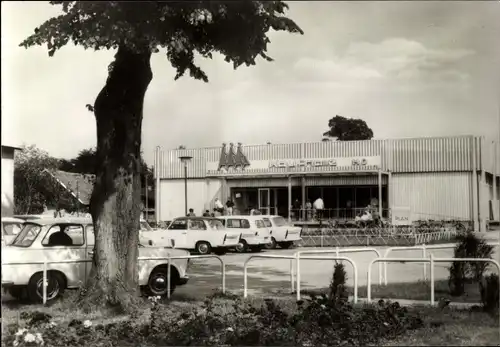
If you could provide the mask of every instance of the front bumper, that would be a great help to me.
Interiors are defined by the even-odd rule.
[[[14,282],[10,281],[6,281],[2,280],[2,282],[1,286],[3,289],[7,289],[13,286],[14,286]]]

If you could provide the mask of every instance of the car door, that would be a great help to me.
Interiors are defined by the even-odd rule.
[[[207,241],[211,244],[211,241],[209,237],[209,233],[207,232],[207,228],[205,224],[204,220],[197,219],[191,220],[191,218],[188,222],[188,241],[193,247],[194,248],[197,242],[200,241]]]
[[[56,269],[60,271],[67,277],[67,287],[77,287],[84,283],[86,275],[86,265],[84,261],[87,258],[86,253],[85,230],[83,224],[63,223],[57,223],[50,226],[41,243],[45,259],[49,261],[58,262],[49,265],[49,269]],[[64,246],[51,244],[49,241],[50,236],[56,232],[60,232],[64,233],[71,238],[71,245]]]
[[[177,219],[172,222],[169,226],[167,230],[169,239],[173,240],[172,245],[177,248],[182,248],[193,249],[195,244],[191,244],[188,235],[188,220],[183,218],[184,219]]]

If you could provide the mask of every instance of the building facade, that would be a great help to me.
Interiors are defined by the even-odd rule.
[[[15,151],[21,148],[10,146],[2,145],[1,148],[2,159],[1,159],[2,193],[2,217],[12,216],[14,211],[14,159]]]
[[[247,145],[234,145],[194,149],[180,149],[164,151],[158,146],[155,157],[155,175],[157,182],[157,221],[167,221],[184,214],[185,186],[187,181],[187,196],[188,204],[198,216],[206,210],[212,211],[216,197],[223,202],[230,198],[240,213],[246,213],[253,208],[290,217],[294,215],[293,209],[299,205],[303,207],[321,196],[331,218],[344,218],[353,216],[351,212],[365,207],[375,199],[380,213],[385,217],[394,216],[397,211],[409,211],[410,220],[473,220],[476,230],[484,230],[488,220],[499,220],[500,172],[500,149],[498,143],[474,136],[375,140],[361,141]],[[187,180],[185,181],[184,163],[179,160],[181,156],[193,157],[186,165]]]

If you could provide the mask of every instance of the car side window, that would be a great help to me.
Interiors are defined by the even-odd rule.
[[[230,228],[243,228],[245,229],[250,228],[250,224],[248,220],[244,219],[227,219],[227,227]]]
[[[192,230],[207,230],[205,223],[203,220],[190,220],[189,223],[189,229]]]
[[[84,229],[82,225],[67,225],[63,224],[59,225],[52,225],[42,241],[42,245],[47,247],[56,246],[83,246],[85,241],[84,236]]]
[[[187,230],[187,221],[185,220],[174,220],[170,225],[168,229],[175,230]]]
[[[265,226],[263,221],[261,220],[255,220],[255,221],[257,228],[264,228]]]

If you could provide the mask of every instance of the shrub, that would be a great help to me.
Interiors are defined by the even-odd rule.
[[[345,297],[346,293],[345,287],[347,279],[347,275],[344,264],[340,262],[336,262],[334,268],[332,279],[329,286],[329,295],[330,299],[337,299],[341,297]]]
[[[455,296],[463,295],[465,291],[465,283],[474,282],[478,283],[489,266],[489,263],[483,262],[453,262],[449,270],[449,285],[451,294]],[[458,242],[454,250],[454,258],[492,258],[494,247],[490,245],[483,239],[477,237],[473,232],[469,232],[464,235],[458,235],[457,238]]]
[[[480,283],[480,288],[481,300],[484,310],[488,312],[493,313],[497,312],[499,307],[499,278],[497,274],[490,274],[490,275],[483,277]]]
[[[215,297],[207,298],[202,306],[195,306],[179,311],[172,303],[162,304],[156,299],[151,301],[151,312],[149,318],[144,321],[128,319],[107,324],[93,324],[88,321],[73,320],[67,324],[58,325],[47,321],[47,317],[37,321],[36,328],[29,326],[15,337],[19,330],[20,326],[9,326],[5,332],[4,343],[11,346],[16,338],[23,341],[24,335],[30,334],[43,340],[46,347],[67,346],[81,347],[86,346],[108,347],[115,346],[191,345],[202,346],[260,346],[264,345],[283,346],[330,345],[365,345],[369,343],[377,344],[381,338],[390,338],[404,333],[409,330],[422,327],[422,321],[418,316],[397,303],[386,303],[382,301],[377,305],[368,305],[356,307],[342,300],[331,299],[326,294],[306,301],[298,301],[295,307],[286,309],[276,301],[267,299],[259,305],[250,303],[239,298],[231,299]],[[28,325],[35,322],[28,316]]]

